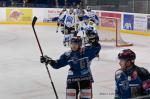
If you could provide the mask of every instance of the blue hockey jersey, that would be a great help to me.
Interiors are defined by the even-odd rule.
[[[56,69],[58,69],[67,65],[71,66],[70,67],[68,74],[68,78],[67,80],[72,82],[74,81],[89,80],[93,81],[93,80],[90,67],[91,61],[96,57],[99,52],[101,48],[100,44],[95,45],[97,46],[87,46],[84,48],[83,48],[79,51],[72,51],[66,52],[60,56],[60,57],[52,67]]]
[[[120,70],[120,69],[116,72],[115,77],[116,84],[115,97],[118,97],[115,99],[123,99],[134,98],[136,97],[150,94],[150,76],[149,72],[145,69],[134,65],[135,66],[133,66],[127,70],[125,71]]]

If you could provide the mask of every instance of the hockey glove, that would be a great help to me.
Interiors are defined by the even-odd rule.
[[[92,44],[97,44],[99,40],[99,38],[97,34],[96,33],[93,35],[88,35],[89,43]]]
[[[56,61],[51,59],[51,58],[46,55],[43,56],[42,55],[40,59],[41,63],[50,64],[52,67],[56,62]]]

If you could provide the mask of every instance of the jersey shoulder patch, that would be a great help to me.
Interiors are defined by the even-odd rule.
[[[71,50],[69,51],[64,53],[65,56],[69,57],[71,54]]]
[[[118,79],[122,76],[120,75],[124,72],[120,69],[116,71],[115,74],[115,78]]]

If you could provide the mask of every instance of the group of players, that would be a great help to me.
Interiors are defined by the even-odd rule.
[[[97,33],[96,26],[99,25],[99,20],[96,14],[95,14],[88,6],[86,10],[81,8],[77,7],[77,9],[70,8],[68,12],[66,9],[63,9],[59,16],[58,25],[62,28],[61,31],[64,35],[64,43],[65,47],[67,42],[72,50],[70,50],[62,54],[59,59],[55,60],[54,60],[46,55],[45,56],[41,56],[40,61],[41,59],[41,63],[50,64],[54,69],[58,69],[65,66],[69,65],[70,67],[68,73],[66,91],[66,99],[92,99],[93,96],[92,91],[92,83],[94,82],[90,67],[91,63],[91,62],[97,55],[100,51],[101,50],[101,46],[99,43],[99,38]],[[140,96],[146,96],[146,97],[139,99],[150,99],[147,95],[149,95],[150,93],[150,73],[145,69],[141,67],[136,66],[135,63],[136,55],[132,50],[128,49],[124,49],[123,51],[118,54],[119,64],[121,67],[120,69],[116,71],[115,77],[116,85],[115,95],[115,99],[125,99],[132,98]],[[86,35],[85,37],[89,40],[86,41],[87,45],[83,46],[85,42],[83,42],[84,36],[82,37],[77,36],[80,32]]]
[[[95,12],[90,9],[92,8],[88,7],[86,8],[88,9],[83,9],[77,6],[77,7],[75,10],[72,6],[68,11],[65,7],[62,11],[59,16],[58,22],[57,24],[59,28],[59,26],[61,27],[61,31],[64,35],[64,38],[63,43],[65,47],[66,45],[70,43],[69,42],[73,36],[75,36],[83,34],[81,38],[83,39],[84,38],[90,35],[96,34],[97,36],[97,25],[99,25],[99,19]]]

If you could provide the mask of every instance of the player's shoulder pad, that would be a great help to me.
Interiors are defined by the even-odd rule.
[[[123,72],[121,69],[118,69],[115,73],[115,78],[118,79],[120,78]]]
[[[150,79],[150,74],[148,70],[142,67],[137,67],[137,71],[140,77],[143,81],[149,79]]]
[[[71,55],[71,50],[66,52],[63,54],[68,57]]]
[[[66,11],[65,15],[69,15],[69,11]]]
[[[65,10],[63,14],[66,14],[68,12],[66,11]]]
[[[143,67],[138,67],[138,69],[139,69],[141,73],[145,74],[149,74],[148,70]]]
[[[70,55],[71,57],[71,52],[69,50],[68,52],[64,52],[60,57],[60,59],[69,59]]]

